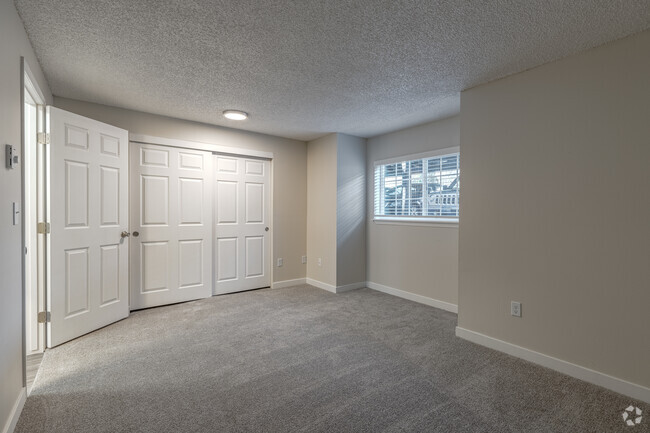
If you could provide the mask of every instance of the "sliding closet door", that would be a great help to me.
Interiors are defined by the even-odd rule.
[[[131,184],[130,188],[131,212],[131,310],[174,303],[212,296],[212,267],[213,157],[207,152],[131,142],[130,148]]]
[[[215,293],[220,294],[266,287],[270,286],[271,253],[270,248],[270,161],[266,160],[215,154],[215,170],[216,174],[215,203]]]

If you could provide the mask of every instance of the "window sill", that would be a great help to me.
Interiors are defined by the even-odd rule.
[[[433,218],[411,217],[383,217],[375,216],[372,221],[377,224],[390,225],[422,226],[449,228],[458,228],[459,224],[459,219],[441,218]]]

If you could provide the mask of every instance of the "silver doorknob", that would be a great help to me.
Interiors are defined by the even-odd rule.
[[[269,232],[267,231],[269,231],[269,227],[265,227],[265,231]]]
[[[124,238],[129,237],[130,235],[130,233],[126,231],[124,231],[121,233],[121,237]]]

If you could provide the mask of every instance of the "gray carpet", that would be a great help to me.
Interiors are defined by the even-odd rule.
[[[403,432],[648,432],[648,419],[637,427],[625,428],[621,414],[629,404],[637,404],[650,416],[650,408],[623,396],[454,337],[457,315],[366,289],[335,295],[306,285],[287,289],[254,291],[136,312],[127,319],[48,351],[15,432]]]

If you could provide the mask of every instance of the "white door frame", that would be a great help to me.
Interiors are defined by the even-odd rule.
[[[36,209],[32,209],[34,219],[41,222],[45,213],[45,193],[44,189],[45,169],[45,154],[44,149],[40,149],[41,153],[39,162],[39,151],[35,154],[28,153],[30,157],[30,161],[25,160],[26,148],[30,143],[26,143],[25,128],[26,130],[25,104],[28,97],[36,103],[37,133],[44,133],[46,126],[45,111],[46,101],[45,96],[40,87],[25,58],[21,56],[21,87],[20,91],[21,105],[21,150],[19,163],[21,167],[21,213],[22,237],[21,241],[22,301],[22,336],[23,348],[22,352],[23,368],[23,387],[26,387],[26,363],[27,339],[26,320],[32,320],[31,324],[40,327],[42,346],[44,350],[46,338],[46,329],[45,324],[38,324],[36,318],[32,314],[29,318],[26,313],[27,303],[27,290],[30,290],[30,298],[35,294],[31,287],[27,288],[27,254],[32,252],[26,250],[30,233],[36,231],[36,225],[28,226],[29,219],[26,213],[28,194],[26,187],[28,177],[36,176]],[[46,270],[45,259],[45,236],[37,241],[36,264],[38,273],[36,295],[38,299],[39,310],[46,311],[45,283],[44,279]],[[36,173],[32,173],[28,168],[28,164],[33,158],[37,158]]]
[[[274,233],[273,206],[274,166],[274,154],[270,152],[220,145],[208,143],[159,137],[142,134],[135,134],[129,133],[129,142],[135,142],[145,144],[156,144],[160,145],[212,152],[214,154],[223,154],[235,156],[251,157],[269,160],[270,170],[270,184],[269,223],[270,231],[269,240],[270,255],[268,259],[270,262],[270,283],[272,288],[274,280],[274,265],[275,261],[273,245]],[[216,279],[213,277],[213,294],[215,293]],[[214,255],[213,257],[213,267],[214,265]]]

